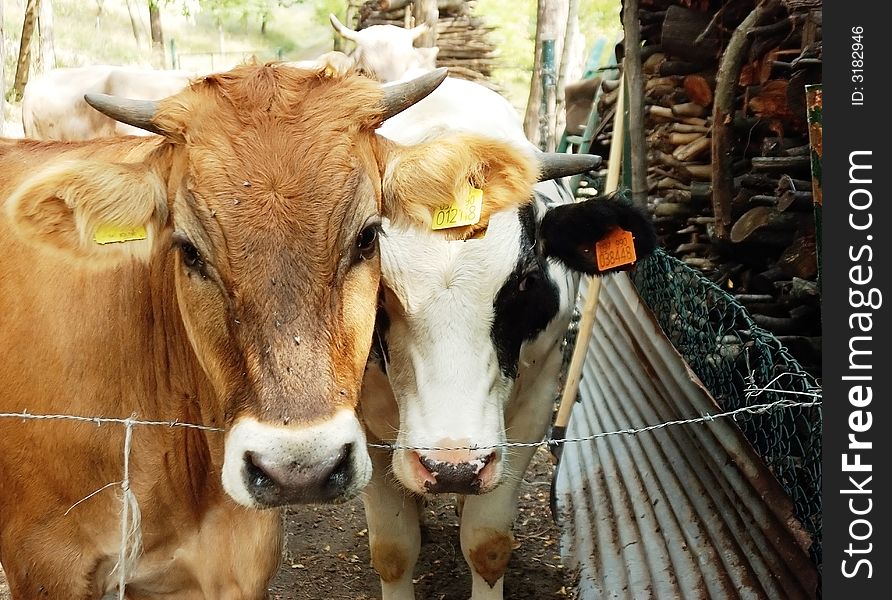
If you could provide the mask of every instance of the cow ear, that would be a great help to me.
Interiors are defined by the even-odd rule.
[[[439,138],[410,147],[400,146],[390,142],[386,153],[383,185],[384,189],[384,215],[396,223],[412,224],[431,229],[435,228],[434,214],[444,207],[469,206],[469,195],[479,202],[479,218],[474,223],[443,228],[443,234],[453,239],[464,239],[486,228],[490,216],[497,211],[529,202],[538,176],[538,166],[531,152],[527,153],[508,143],[472,134],[461,134]]]
[[[145,166],[88,161],[71,161],[42,170],[21,184],[10,196],[6,209],[15,228],[26,241],[60,252],[77,259],[121,260],[129,256],[147,261],[154,241],[167,217],[166,192],[161,178]]]
[[[540,251],[546,256],[557,259],[570,268],[591,275],[602,275],[607,273],[631,268],[634,263],[627,262],[631,255],[626,231],[631,234],[636,261],[648,256],[656,246],[656,234],[650,215],[623,199],[599,197],[576,203],[557,206],[547,210],[540,227],[539,236]]]

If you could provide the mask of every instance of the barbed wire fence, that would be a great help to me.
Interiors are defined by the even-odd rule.
[[[64,512],[63,516],[76,515],[75,508],[108,489],[119,488],[121,496],[120,544],[117,562],[113,570],[117,580],[117,592],[119,600],[124,600],[127,581],[135,566],[141,553],[140,512],[138,499],[131,487],[131,470],[134,429],[150,427],[185,428],[224,433],[225,429],[199,424],[158,420],[141,420],[136,415],[126,418],[61,414],[40,414],[24,411],[22,412],[0,412],[0,419],[13,419],[36,422],[73,422],[84,425],[104,426],[108,425],[124,427],[124,441],[122,451],[123,466],[121,479],[106,484],[77,501]],[[768,402],[754,403],[714,413],[611,431],[575,438],[531,440],[526,442],[507,442],[499,445],[449,448],[422,447],[369,443],[370,447],[392,450],[472,450],[502,447],[532,447],[591,442],[599,438],[622,435],[641,435],[669,427],[707,424],[718,419],[731,418],[738,422],[743,417],[819,409],[822,403],[821,391],[816,387],[803,391],[778,390],[777,386],[786,376],[796,376],[796,373],[783,373],[758,386],[754,370],[748,380],[747,394],[751,399],[767,395],[780,395]]]
[[[661,250],[639,263],[632,273],[633,280],[642,298],[656,316],[665,333],[723,410],[732,411],[755,404],[805,397],[820,398],[820,386],[814,376],[805,371],[775,336],[755,323],[741,304],[707,278]],[[745,412],[735,419],[742,432],[779,482],[794,504],[795,515],[811,538],[810,557],[820,571],[822,564],[822,446],[823,421],[822,410],[801,405],[790,405],[783,411]]]

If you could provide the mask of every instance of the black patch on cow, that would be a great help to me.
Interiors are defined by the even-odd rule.
[[[544,256],[559,260],[571,269],[592,275],[600,275],[595,257],[595,244],[616,227],[632,232],[634,238],[635,252],[639,260],[650,254],[656,248],[656,232],[651,218],[644,210],[636,208],[628,201],[619,197],[599,197],[582,202],[558,206],[548,210],[542,221],[539,233],[541,252]],[[633,265],[626,265],[613,270],[626,270]]]
[[[495,346],[501,371],[507,377],[516,377],[520,350],[523,342],[534,338],[545,329],[558,312],[560,299],[558,287],[548,274],[546,259],[537,253],[535,205],[531,203],[518,210],[521,227],[521,241],[517,265],[500,289],[494,300],[494,319],[491,330],[491,337]]]

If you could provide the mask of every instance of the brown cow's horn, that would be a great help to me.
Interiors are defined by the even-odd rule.
[[[543,181],[583,173],[591,170],[599,166],[603,158],[597,155],[585,154],[541,153],[536,154],[539,164],[540,170],[539,181]]]
[[[330,14],[329,17],[331,24],[338,34],[347,39],[353,41],[357,41],[358,33],[340,22],[334,14]]]
[[[97,93],[87,93],[83,96],[87,103],[97,110],[117,121],[155,133],[163,135],[165,133],[151,121],[157,110],[157,101],[136,100]]]
[[[421,100],[439,86],[448,74],[447,68],[441,67],[414,79],[400,83],[383,87],[384,96],[382,102],[384,109],[383,119],[387,119],[397,114]]]

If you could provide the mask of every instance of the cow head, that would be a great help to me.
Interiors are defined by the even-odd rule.
[[[366,385],[372,384],[379,368],[385,371],[399,409],[399,423],[389,423],[376,435],[389,440],[394,434],[397,447],[393,455],[393,473],[411,492],[487,493],[507,476],[503,473],[506,412],[530,411],[524,418],[541,422],[540,433],[551,413],[548,401],[554,397],[561,354],[558,350],[574,304],[576,271],[599,276],[616,269],[599,266],[595,244],[618,227],[632,233],[638,258],[653,250],[656,236],[648,216],[624,202],[604,198],[554,206],[559,194],[569,201],[569,193],[552,181],[538,185],[536,202],[493,215],[484,236],[457,242],[439,239],[412,226],[386,224],[382,247],[382,303],[376,335],[380,350],[379,367],[370,367]]]
[[[124,148],[117,159],[89,158],[41,169],[17,189],[8,204],[11,217],[25,237],[68,259],[108,270],[140,263],[148,265],[137,273],[151,274],[152,294],[163,298],[156,319],[177,322],[164,336],[193,355],[214,393],[201,408],[206,423],[227,428],[224,446],[214,459],[221,471],[223,487],[233,499],[247,506],[268,507],[298,502],[340,500],[356,494],[370,478],[370,461],[355,409],[374,325],[380,270],[377,240],[383,216],[410,223],[421,215],[429,220],[434,200],[384,197],[381,180],[388,167],[410,151],[375,135],[381,120],[418,100],[444,79],[445,71],[383,91],[377,82],[354,75],[335,78],[279,65],[250,65],[200,79],[181,93],[155,103],[89,96],[88,101],[113,118],[161,134],[159,141],[98,141],[96,153],[115,143]],[[443,191],[453,184],[453,169],[473,171],[476,139],[466,138],[455,144],[435,144],[439,159],[449,163],[450,170],[432,169],[418,183]],[[510,173],[517,186],[531,188],[535,179],[534,167],[518,157]],[[514,203],[514,196],[483,205],[484,215]],[[489,176],[505,176],[497,168]]]
[[[352,54],[357,69],[382,82],[390,82],[399,80],[411,69],[433,69],[436,65],[437,48],[414,48],[413,44],[416,39],[427,31],[428,27],[424,24],[408,29],[392,25],[374,25],[358,31],[353,30],[341,23],[334,14],[330,14],[330,21],[336,32],[343,37],[354,42],[356,46]]]

